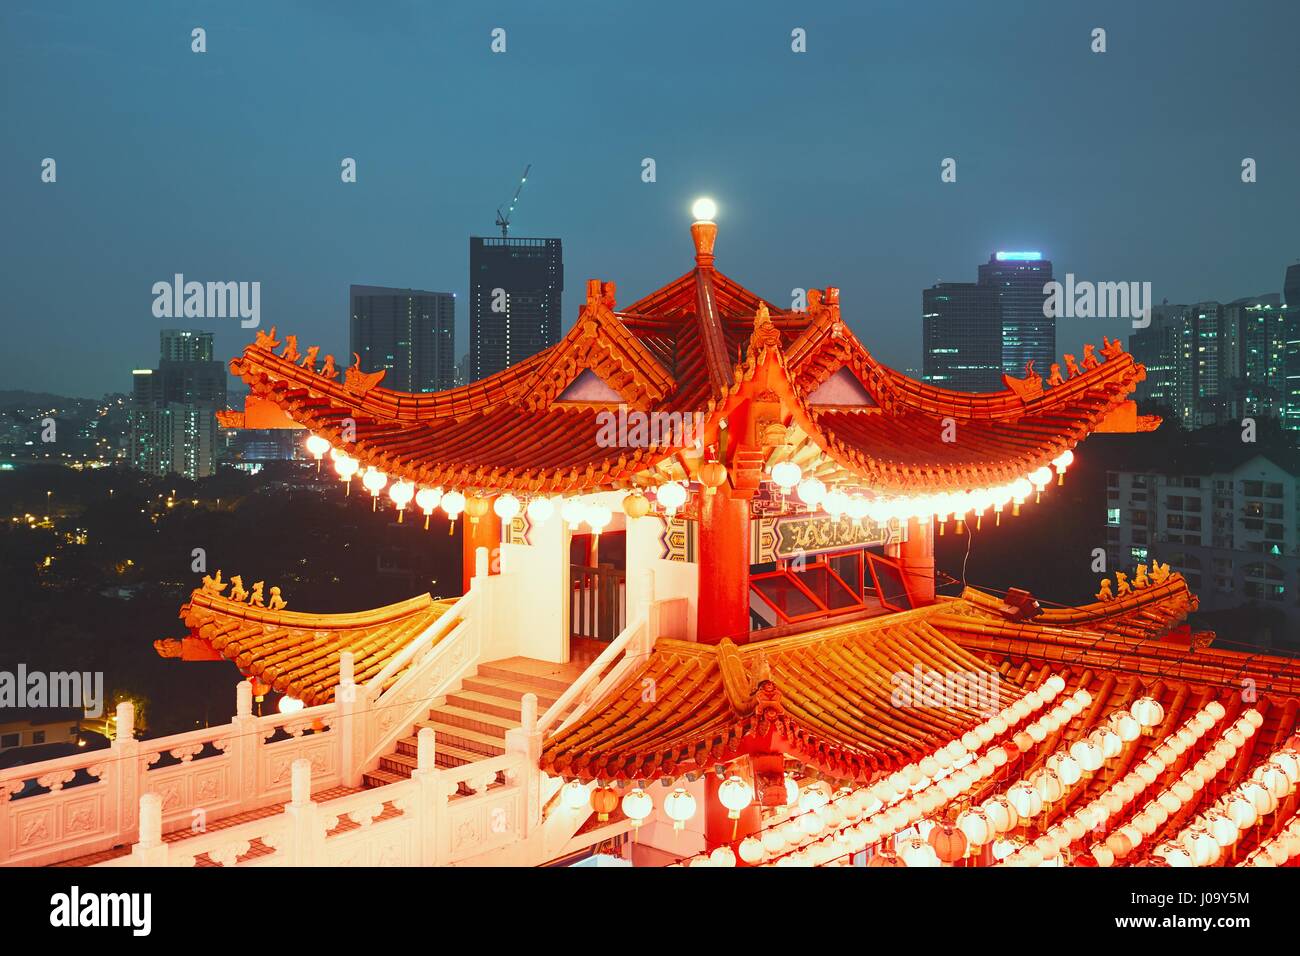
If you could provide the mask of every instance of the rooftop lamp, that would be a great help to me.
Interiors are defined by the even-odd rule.
[[[399,480],[391,485],[388,492],[398,511],[400,524],[403,520],[405,509],[414,496],[415,488],[413,484],[403,480]]]
[[[771,477],[784,495],[789,495],[794,487],[799,484],[802,476],[802,471],[799,465],[792,461],[784,461],[775,465],[771,471]]]
[[[282,696],[279,701],[278,706],[278,711],[282,714],[288,714],[297,712],[302,710],[305,706],[303,701],[289,696]]]
[[[317,463],[319,474],[322,458],[326,451],[330,451],[331,445],[327,439],[314,434],[310,434],[305,441],[305,446],[308,452],[313,456]]]
[[[370,466],[362,477],[362,484],[372,495],[372,511],[377,510],[377,503],[378,495],[388,483],[387,475]]]
[[[428,530],[430,517],[433,511],[439,504],[442,498],[442,492],[440,488],[432,488],[422,487],[415,495],[416,504],[421,508],[425,516],[425,530]]]
[[[710,197],[700,197],[693,202],[692,209],[692,214],[696,222],[710,222],[714,221],[717,211],[716,203]]]

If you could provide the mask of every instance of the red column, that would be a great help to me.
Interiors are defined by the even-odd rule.
[[[709,772],[706,776],[705,799],[705,830],[706,848],[710,851],[720,846],[737,844],[742,839],[758,832],[761,826],[761,814],[757,799],[740,814],[739,819],[729,819],[729,812],[719,799],[718,792],[722,782],[714,772]]]
[[[899,559],[909,592],[914,602],[917,606],[935,603],[935,567],[933,531],[934,526],[932,521],[923,524],[914,519],[909,519],[907,540],[901,543],[899,550]]]
[[[698,527],[698,578],[697,641],[715,644],[726,636],[736,643],[746,643],[749,635],[749,500],[741,498],[732,498],[724,487],[713,494],[702,494]]]
[[[474,522],[466,515],[461,515],[459,519],[462,527],[463,593],[468,592],[475,568],[475,552],[478,547],[487,547],[489,554],[489,573],[497,573],[499,569],[499,551],[502,535],[501,518],[490,508],[487,513]]]

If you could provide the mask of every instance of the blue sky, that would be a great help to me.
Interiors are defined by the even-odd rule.
[[[5,274],[0,386],[87,395],[130,388],[130,369],[154,364],[161,321],[151,314],[151,285],[181,271],[188,279],[261,281],[263,322],[343,356],[349,283],[411,286],[459,293],[457,353],[467,350],[467,237],[494,234],[493,220],[528,162],[534,167],[514,219],[513,235],[562,237],[566,255],[565,328],[574,320],[587,277],[617,281],[624,304],[690,268],[689,202],[705,192],[719,201],[718,268],[776,302],[788,304],[791,288],[840,285],[847,319],[877,357],[901,367],[919,366],[921,289],[939,280],[974,280],[977,265],[998,248],[1036,248],[1079,279],[1152,282],[1155,300],[1191,301],[1279,291],[1286,265],[1300,258],[1300,4],[1284,0],[1234,2],[779,2],[374,2],[68,3],[7,1],[0,10],[0,196]],[[1061,321],[1059,352],[1124,331],[1120,323],[1081,319]],[[231,319],[189,323],[216,329],[223,358],[252,338]],[[1257,159],[1259,182],[1240,183],[1242,157]],[[342,157],[357,158],[358,183],[340,182]],[[940,160],[957,158],[958,182],[940,183]],[[40,183],[42,158],[57,159],[58,183]],[[792,28],[806,28],[808,53],[790,52]],[[1107,29],[1107,53],[1090,52],[1090,30]],[[190,52],[193,27],[207,30],[208,53]],[[507,53],[490,52],[492,28],[507,30]],[[641,182],[642,158],[656,159],[657,183]]]

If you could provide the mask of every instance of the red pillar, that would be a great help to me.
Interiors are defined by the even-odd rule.
[[[908,590],[914,603],[918,606],[935,603],[935,589],[934,526],[933,521],[922,524],[915,519],[909,519],[907,540],[901,543],[899,550],[899,560]]]
[[[757,799],[740,814],[739,819],[729,819],[729,812],[719,799],[718,792],[722,782],[713,771],[706,775],[705,798],[705,830],[706,848],[710,851],[720,846],[737,844],[746,837],[757,833],[761,826],[761,814]]]
[[[746,643],[749,635],[749,500],[742,498],[732,498],[724,487],[711,494],[702,494],[698,527],[698,577],[697,640],[702,643],[718,644],[724,636],[737,643]]]
[[[501,518],[491,509],[474,523],[469,516],[462,514],[458,519],[462,524],[463,593],[467,593],[475,570],[475,552],[478,547],[487,547],[489,555],[489,573],[497,573],[499,569],[499,551],[502,535]]]

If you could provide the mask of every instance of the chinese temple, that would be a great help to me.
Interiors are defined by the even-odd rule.
[[[207,578],[181,611],[186,637],[157,642],[164,657],[233,661],[255,691],[280,694],[304,715],[371,715],[326,758],[302,769],[292,805],[304,805],[322,773],[357,800],[440,779],[456,816],[424,862],[545,866],[600,848],[636,865],[745,866],[1279,866],[1300,858],[1299,668],[1289,660],[1225,649],[1184,622],[1198,602],[1177,570],[1155,562],[1107,577],[1090,605],[1056,608],[1023,591],[936,593],[934,538],[1031,518],[1036,502],[1064,480],[1076,446],[1091,434],[1155,429],[1129,397],[1146,372],[1116,341],[1067,357],[1044,378],[1030,368],[993,394],[957,393],[916,381],[877,362],[843,320],[838,289],[809,290],[800,308],[779,309],[717,269],[712,210],[696,208],[693,268],[656,292],[621,305],[613,282],[590,280],[577,321],[559,343],[489,378],[446,392],[412,395],[383,388],[383,373],[344,368],[271,328],[230,364],[251,390],[246,414],[302,428],[313,456],[332,466],[349,494],[369,495],[377,515],[462,534],[466,591],[460,599],[419,598],[354,614],[309,614],[238,579]],[[414,798],[374,804],[373,831]],[[225,853],[228,866],[260,852],[247,840]],[[519,803],[488,806],[516,788]]]

